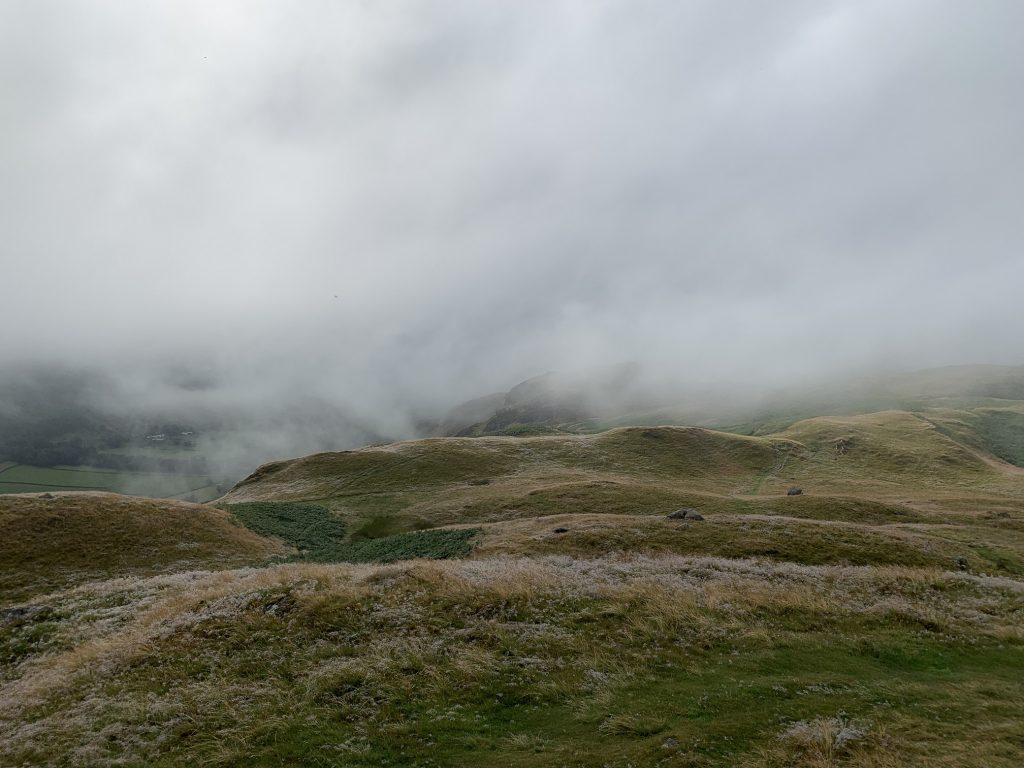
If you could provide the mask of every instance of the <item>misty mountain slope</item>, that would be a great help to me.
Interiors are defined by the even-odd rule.
[[[0,0],[0,660],[0,768],[1024,768],[1024,221],[1021,188],[1024,175],[1024,2],[612,0],[255,0]]]
[[[943,367],[890,376],[833,379],[810,386],[797,383],[775,392],[733,390],[727,397],[713,391],[694,390],[688,397],[678,394],[687,386],[644,383],[637,369],[624,366],[573,374],[549,374],[522,382],[503,396],[495,395],[469,402],[453,410],[438,430],[443,435],[525,434],[545,432],[585,432],[632,425],[694,424],[735,433],[764,435],[778,432],[800,420],[823,415],[857,415],[889,410],[919,411],[934,408],[998,408],[1024,405],[1024,366],[964,365]]]
[[[921,415],[933,423],[941,431],[1003,462],[1024,468],[1024,404],[1000,407],[981,407],[966,411],[956,410],[926,412]]]
[[[287,549],[277,542],[258,536],[239,524],[224,512],[207,506],[98,493],[66,493],[48,497],[28,495],[0,495],[0,602],[7,603],[34,593],[45,592],[88,581],[126,576],[141,576],[196,569],[234,568],[244,565],[265,563],[271,555],[284,553]]]

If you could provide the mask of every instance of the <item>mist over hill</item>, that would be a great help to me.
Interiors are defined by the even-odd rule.
[[[526,380],[503,392],[434,408],[395,408],[386,412],[354,410],[340,394],[313,396],[304,388],[279,388],[273,380],[253,384],[215,376],[209,371],[168,370],[161,379],[67,366],[10,367],[0,374],[0,461],[35,467],[84,467],[129,474],[117,480],[60,474],[49,477],[13,472],[0,479],[0,490],[33,490],[33,484],[84,483],[83,487],[196,500],[194,490],[213,499],[264,462],[327,451],[350,450],[370,444],[437,435],[467,436],[589,433],[621,425],[696,425],[743,434],[771,434],[809,416],[868,413],[887,410],[967,409],[988,421],[1014,451],[1017,439],[1017,416],[1006,408],[1024,402],[1024,366],[959,366],[887,375],[823,378],[779,388],[759,389],[757,382],[724,384],[713,389],[690,382],[655,378],[638,363],[546,373]]]
[[[339,403],[301,391],[270,394],[232,388],[229,382],[170,374],[161,380],[148,379],[142,387],[136,378],[121,378],[116,372],[53,365],[12,368],[0,373],[0,460],[45,467],[68,465],[213,476],[229,484],[257,464],[274,458],[312,451],[356,447],[381,440],[386,419],[361,420]]]
[[[1024,12],[1014,3],[955,4],[803,2],[732,8],[706,3],[620,4],[411,2],[392,9],[362,4],[139,3],[126,10],[78,0],[62,6],[14,2],[0,11],[0,93],[5,106],[0,137],[0,270],[8,287],[0,307],[0,372],[28,363],[98,370],[118,383],[108,391],[128,409],[262,413],[272,434],[281,409],[300,422],[304,401],[370,433],[398,437],[458,404],[549,371],[593,370],[633,359],[652,378],[705,391],[804,389],[809,382],[966,363],[1021,364],[1019,286],[1024,280],[1018,193],[1024,131],[1017,82],[1024,54],[1012,36]],[[316,420],[302,427],[318,442]],[[289,452],[268,438],[268,451]]]
[[[0,7],[0,758],[3,766],[249,766],[603,768],[1020,768],[1024,737],[1024,220],[1021,209],[1024,168],[1024,3],[1007,0],[387,0],[4,0]]]

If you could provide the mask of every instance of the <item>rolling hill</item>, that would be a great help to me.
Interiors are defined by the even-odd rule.
[[[745,435],[692,426],[628,426],[595,433],[431,438],[263,464],[211,507],[95,494],[0,497],[5,597],[0,614],[0,759],[14,765],[57,765],[618,766],[1017,766],[1024,739],[1024,471],[1019,465],[1021,407],[1012,401],[945,402],[925,407],[785,418],[771,434]]]
[[[1016,541],[1024,499],[1024,471],[985,451],[986,437],[946,411],[929,416],[889,410],[881,413],[805,420],[774,436],[748,437],[691,427],[621,428],[591,435],[430,439],[340,453],[321,454],[263,466],[222,498],[227,505],[248,501],[317,501],[346,521],[350,530],[408,531],[437,526],[480,526],[484,542],[515,539],[517,545],[487,545],[503,552],[673,551],[677,553],[769,557],[806,563],[923,562],[950,567],[964,560],[979,570],[1024,573]],[[664,515],[683,506],[710,513],[700,536],[682,536],[665,530]],[[571,529],[555,541],[523,534],[549,524]],[[571,522],[579,515],[596,538],[605,542],[582,544]],[[639,524],[645,535],[617,537],[612,529]],[[785,495],[794,486],[802,488],[799,497]],[[614,522],[600,523],[600,515],[616,516]]]
[[[0,606],[32,595],[97,580],[204,569],[223,569],[265,563],[271,555],[284,553],[287,549],[279,543],[256,535],[220,510],[201,505],[99,493],[0,495]]]

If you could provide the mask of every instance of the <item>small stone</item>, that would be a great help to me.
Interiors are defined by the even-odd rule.
[[[0,609],[0,624],[11,623],[20,623],[29,621],[33,621],[45,618],[52,610],[48,605],[32,605],[30,606],[20,606],[4,609]]]
[[[702,521],[705,519],[699,512],[692,511],[687,514],[686,520],[691,521]]]
[[[787,496],[793,496],[802,495],[802,488],[796,486],[792,486],[787,491]]]
[[[564,527],[559,527],[554,529],[553,528],[553,532],[558,534],[567,533],[569,529]]]
[[[678,740],[672,737],[669,737],[664,740],[662,747],[667,749],[677,747],[679,743]]]
[[[966,558],[961,556],[956,558],[956,564],[959,570],[964,571],[969,570],[969,562]]]
[[[667,519],[693,519],[696,514],[700,520],[698,512],[691,508],[682,508],[668,514]]]

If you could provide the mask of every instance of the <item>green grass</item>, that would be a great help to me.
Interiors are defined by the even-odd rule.
[[[1015,410],[997,409],[978,409],[971,420],[971,425],[978,434],[984,447],[1002,460],[1020,467],[1024,467],[1024,413]]]
[[[609,553],[631,553],[747,558],[812,565],[903,566],[929,567],[947,570],[967,569],[971,572],[1024,576],[1024,563],[1015,544],[1020,535],[977,527],[950,530],[945,526],[888,527],[766,516],[707,514],[705,521],[688,523],[648,516],[566,515],[536,519],[523,519],[483,526],[473,556],[483,558],[499,555],[558,555],[574,557],[594,557]]]
[[[482,484],[521,477],[535,472],[619,474],[631,479],[674,477],[693,486],[716,487],[725,482],[736,488],[747,488],[780,460],[780,455],[797,447],[787,441],[739,437],[693,428],[620,429],[595,435],[516,438],[467,438],[433,439],[349,452],[317,454],[292,461],[266,465],[238,484],[229,495],[229,501],[248,501],[271,496],[275,500],[337,500],[370,494],[447,493],[454,487],[477,488]]]
[[[391,562],[420,558],[435,559],[462,558],[470,554],[472,548],[471,541],[480,529],[435,529],[395,534],[373,539],[363,539],[323,548],[309,553],[307,559],[320,562],[348,562],[352,563]]]
[[[430,440],[340,454],[326,454],[276,464],[233,489],[227,499],[301,497],[306,494],[345,519],[354,538],[375,538],[428,526],[483,525],[476,556],[531,553],[591,557],[609,553],[667,553],[767,559],[805,564],[910,565],[1013,575],[1024,574],[1024,478],[997,468],[961,433],[948,428],[952,412],[936,411],[927,416],[898,412],[818,418],[800,422],[776,438],[748,438],[691,428],[627,428],[588,436]],[[710,519],[687,529],[663,525],[664,515],[680,507],[695,507]],[[785,490],[793,484],[805,488],[803,496],[788,497]],[[550,534],[560,524],[571,529],[564,536]],[[589,517],[609,516],[604,524]]]
[[[801,485],[809,495],[884,505],[891,511],[903,504],[910,518],[922,511],[914,502],[925,497],[931,506],[935,493],[986,496],[984,502],[1019,499],[1024,482],[992,466],[969,438],[938,427],[940,412],[925,417],[900,411],[857,416],[817,418],[797,423],[777,437],[750,438],[692,428],[671,427],[618,429],[597,435],[429,440],[339,454],[321,454],[265,467],[229,492],[228,501],[285,500],[321,502],[340,512],[370,518],[397,514],[437,525],[565,512],[653,512],[696,495],[713,496],[728,504],[749,499],[764,504],[783,496],[790,485]]]
[[[367,538],[367,531],[364,526],[362,537],[347,542],[345,522],[325,507],[313,504],[257,502],[234,504],[227,507],[242,523],[260,535],[278,538],[301,551],[298,559],[319,562],[387,562],[418,558],[441,559],[467,556],[471,549],[470,540],[477,533],[477,529],[431,530],[393,534],[385,519],[383,525],[369,528],[371,532],[379,534],[378,538]]]
[[[377,514],[365,520],[352,532],[351,537],[353,541],[365,539],[375,539],[419,529],[430,528],[430,522],[406,517],[399,514]]]
[[[133,472],[83,467],[36,467],[20,464],[9,468],[0,473],[0,494],[11,493],[33,493],[84,490],[94,490],[162,498],[200,494],[206,498],[196,498],[201,501],[213,499],[208,489],[215,488],[208,477],[159,473]]]
[[[955,576],[908,570],[875,572],[732,566],[727,563],[672,559],[653,562],[620,561],[445,563],[369,567],[292,565],[224,581],[207,578],[185,585],[157,580],[55,602],[50,613],[11,629],[33,697],[0,722],[0,756],[15,764],[52,764],[86,746],[92,763],[234,766],[322,765],[369,766],[631,766],[664,764],[702,766],[911,766],[1016,768],[1024,736],[1024,640],[1019,631],[1020,595]],[[855,725],[853,740],[838,746],[799,731],[799,722]],[[155,620],[173,603],[178,619],[168,625]],[[106,624],[89,625],[87,615],[104,609]],[[817,759],[830,748],[834,762]]]
[[[247,527],[262,536],[276,537],[305,554],[318,552],[344,543],[346,532],[344,522],[322,506],[313,504],[259,502],[229,505],[228,509]]]

